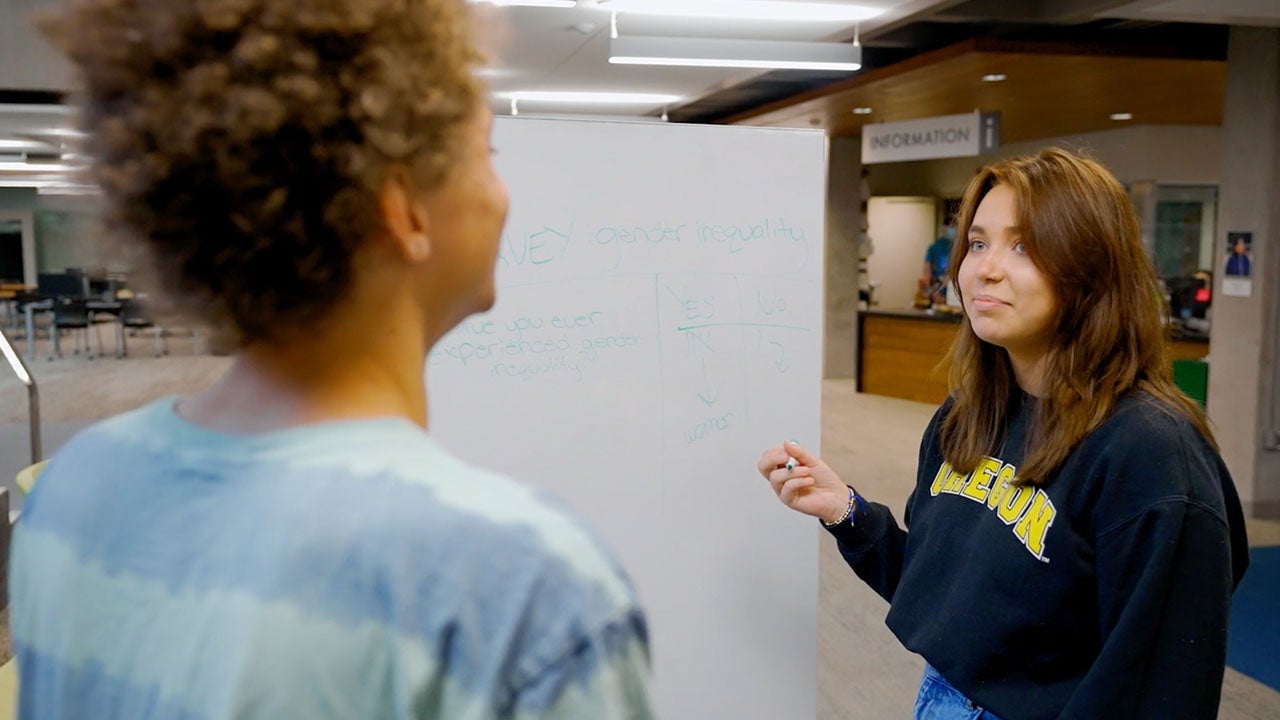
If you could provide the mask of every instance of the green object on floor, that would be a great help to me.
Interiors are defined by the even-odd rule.
[[[1208,362],[1198,359],[1180,359],[1173,362],[1173,378],[1176,385],[1186,394],[1204,407],[1207,402],[1207,390]]]

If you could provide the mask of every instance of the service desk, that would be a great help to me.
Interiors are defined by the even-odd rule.
[[[958,313],[917,310],[878,310],[860,311],[858,323],[858,363],[856,385],[858,391],[936,404],[941,403],[947,395],[948,364],[944,358],[958,328],[960,317]],[[1209,348],[1207,336],[1184,336],[1171,341],[1171,359],[1196,359],[1206,357]]]

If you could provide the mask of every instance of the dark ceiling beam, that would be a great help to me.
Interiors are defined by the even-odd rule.
[[[11,104],[36,105],[60,105],[65,102],[66,94],[58,91],[0,89],[0,105]]]
[[[873,39],[864,41],[864,46],[882,48],[903,48],[918,52],[924,49],[936,48],[961,41],[974,35],[972,27],[965,25],[927,21],[920,21],[899,28],[891,32],[882,34]]]
[[[910,0],[896,6],[883,14],[862,24],[860,32],[862,41],[866,42],[914,23],[926,20],[933,15],[943,11],[950,7],[961,4],[967,0]],[[847,33],[847,37],[841,37],[840,40],[852,40],[852,33]]]
[[[1119,7],[1131,4],[1131,0],[1032,0],[1024,2],[1010,2],[1006,0],[966,0],[961,3],[942,9],[927,19],[934,22],[947,23],[976,24],[993,22],[1039,24],[1068,25],[1092,21]]]

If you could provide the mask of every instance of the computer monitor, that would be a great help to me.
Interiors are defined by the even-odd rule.
[[[37,293],[43,296],[56,297],[73,297],[78,298],[84,296],[84,283],[81,277],[67,273],[39,273],[37,280]]]

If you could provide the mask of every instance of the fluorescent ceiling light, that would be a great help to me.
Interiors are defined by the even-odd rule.
[[[92,185],[58,182],[49,182],[45,183],[36,183],[37,195],[73,195],[78,196],[95,195],[99,195],[101,191],[96,185]]]
[[[488,4],[496,6],[537,7],[564,8],[571,8],[576,6],[576,0],[467,0],[471,4]]]
[[[872,107],[855,107],[852,111],[853,114],[860,115],[864,115],[872,113]]]
[[[861,46],[846,43],[737,40],[701,38],[646,37],[629,36],[612,39],[610,63],[618,64],[808,70],[833,71],[855,71],[861,68]]]
[[[572,103],[577,104],[669,104],[681,100],[681,96],[666,94],[609,92],[559,91],[518,91],[503,93],[499,97],[522,102]]]
[[[71,165],[52,163],[0,162],[0,172],[61,172],[74,169]]]
[[[100,194],[100,190],[96,185],[77,184],[62,180],[42,178],[25,178],[7,179],[0,176],[0,188],[35,188],[39,194],[60,194],[93,195]]]
[[[981,79],[985,82],[999,82],[1003,81],[1007,79],[1007,75],[1002,73],[995,73],[983,75]]]
[[[777,21],[825,21],[855,23],[881,15],[883,10],[855,5],[805,2],[786,2],[770,0],[601,0],[599,7],[615,12],[683,17]]]
[[[571,8],[576,6],[576,0],[467,0],[472,4],[489,4],[497,6],[547,7],[554,8]]]
[[[74,110],[72,107],[66,105],[44,104],[4,104],[0,106],[6,114],[18,113],[29,114],[53,114],[67,116],[73,114]]]
[[[97,185],[69,182],[65,180],[49,179],[44,177],[7,179],[0,175],[0,188],[11,188],[36,189],[39,195],[98,195],[102,193]]]
[[[1121,113],[1114,113],[1110,115],[1110,119],[1119,121],[1130,120],[1133,118],[1132,113],[1123,112]]]
[[[68,138],[75,139],[84,138],[88,136],[85,132],[69,128],[44,128],[40,129],[24,129],[20,131],[15,131],[15,135],[22,137],[29,137],[40,141],[44,141],[48,138]]]
[[[0,139],[0,151],[48,151],[52,149],[47,144],[30,140],[20,140]]]

